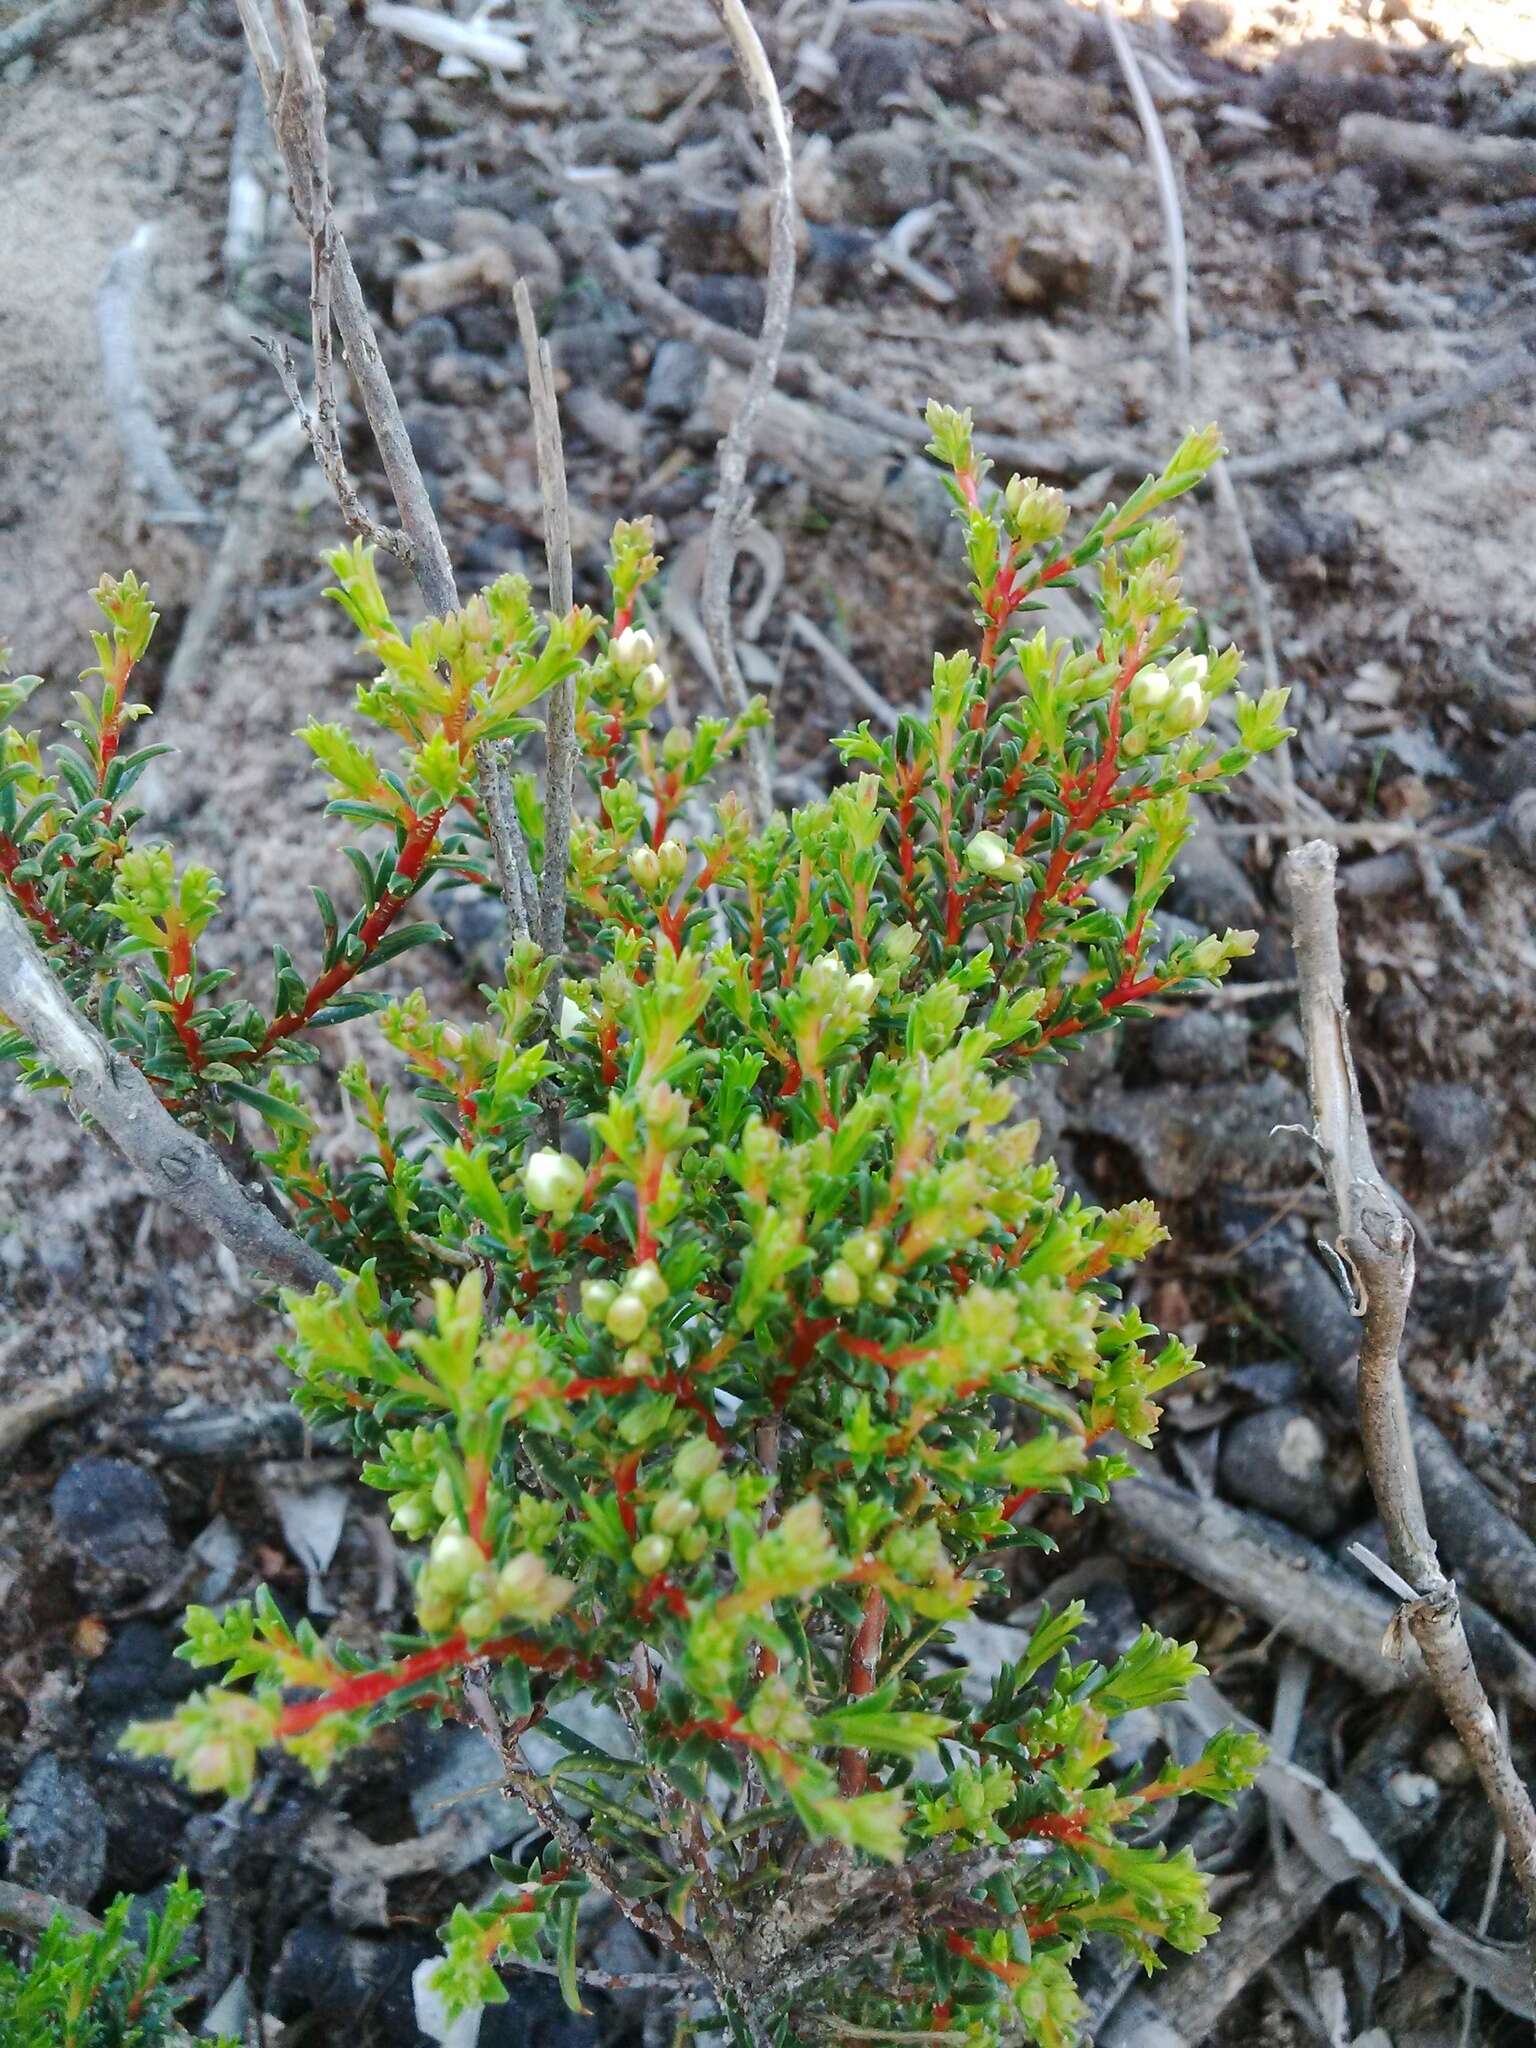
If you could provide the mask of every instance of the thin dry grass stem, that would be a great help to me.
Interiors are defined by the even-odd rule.
[[[762,411],[775,382],[787,332],[794,290],[796,211],[788,122],[767,55],[743,0],[713,0],[763,132],[769,184],[769,249],[765,312],[741,404],[719,450],[719,488],[709,533],[701,597],[702,618],[726,703],[737,715],[747,707],[748,692],[737,657],[730,619],[730,588],[740,532],[750,510],[746,477]],[[771,751],[765,734],[752,733],[747,754],[749,797],[759,827],[772,810]]]

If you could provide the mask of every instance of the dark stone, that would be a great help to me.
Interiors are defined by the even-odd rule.
[[[479,968],[489,966],[499,952],[504,954],[507,928],[505,908],[496,894],[472,887],[445,887],[433,892],[430,898],[430,913],[448,933],[454,947],[466,964]]]
[[[1242,1017],[1206,1008],[1192,1008],[1155,1021],[1148,1034],[1151,1060],[1161,1078],[1198,1084],[1242,1075],[1246,1068],[1249,1029]]]
[[[1357,1453],[1329,1430],[1317,1415],[1297,1403],[1267,1408],[1229,1424],[1222,1434],[1219,1468],[1221,1490],[1225,1496],[1283,1520],[1315,1540],[1326,1540],[1346,1524],[1364,1472]]]
[[[488,524],[466,547],[463,558],[463,568],[485,578],[493,578],[504,573],[525,573],[524,551],[525,535],[523,530],[505,521]]]
[[[760,330],[764,309],[765,289],[761,279],[732,273],[680,273],[671,279],[671,288],[675,296],[695,311],[719,325],[754,335]]]
[[[686,340],[669,339],[661,342],[657,348],[646,384],[645,399],[646,410],[655,417],[680,421],[690,414],[702,394],[707,371],[707,359],[699,348]]]
[[[590,384],[609,392],[625,379],[630,367],[629,345],[625,334],[607,318],[587,318],[553,327],[547,336],[553,367],[568,376],[573,383]]]
[[[1178,854],[1174,880],[1165,899],[1168,906],[1206,929],[1249,928],[1262,921],[1258,897],[1242,868],[1225,849],[1216,833],[1206,825],[1194,832]]]
[[[835,152],[835,167],[848,193],[848,211],[856,218],[884,226],[892,224],[905,213],[933,201],[933,154],[901,135],[885,130],[876,130],[849,137]]]
[[[1294,503],[1279,506],[1254,533],[1255,557],[1266,574],[1280,579],[1308,571],[1345,569],[1353,560],[1359,547],[1359,523],[1351,513]]]
[[[9,1806],[9,1873],[14,1880],[80,1906],[88,1905],[102,1884],[106,1860],[108,1821],[85,1773],[47,1753],[35,1758],[24,1773]]]
[[[1476,1089],[1464,1083],[1420,1083],[1409,1088],[1403,1103],[1403,1116],[1418,1143],[1426,1182],[1436,1191],[1449,1190],[1487,1157],[1494,1135],[1494,1118],[1486,1101]]]
[[[1203,1196],[1219,1185],[1271,1188],[1291,1187],[1313,1167],[1314,1154],[1296,1130],[1310,1126],[1310,1111],[1300,1089],[1271,1072],[1258,1081],[1189,1087],[1174,1082],[1136,1091],[1102,1084],[1068,1112],[1067,1129],[1116,1142],[1131,1152],[1143,1183],[1158,1195],[1176,1200]]]
[[[1420,1251],[1409,1313],[1414,1322],[1438,1336],[1470,1344],[1485,1336],[1506,1307],[1513,1279],[1512,1261],[1499,1251],[1473,1255],[1431,1255]]]
[[[510,1981],[508,2003],[488,2008],[482,2016],[478,2048],[594,2048],[612,2032],[603,2022],[612,2012],[600,1994],[583,1993],[584,2002],[593,2008],[591,2014],[574,2014],[567,2009],[557,1984],[546,1978],[523,1974]]]
[[[445,410],[430,410],[420,409],[405,417],[404,425],[422,470],[427,474],[445,475],[456,467],[459,458],[455,443],[453,415]]]
[[[304,1452],[306,1435],[303,1417],[290,1401],[255,1402],[240,1408],[229,1408],[191,1398],[145,1422],[140,1431],[143,1441],[160,1454],[180,1458],[203,1458],[219,1462],[234,1462],[254,1456],[297,1457]],[[320,1441],[339,1442],[333,1430],[320,1433]]]
[[[1500,749],[1488,778],[1489,787],[1495,795],[1505,799],[1514,798],[1522,792],[1536,787],[1536,730],[1520,735]]]
[[[1224,1368],[1221,1377],[1223,1389],[1242,1392],[1258,1405],[1267,1407],[1296,1400],[1303,1390],[1304,1375],[1300,1364],[1295,1359],[1279,1359],[1238,1364]]]
[[[454,348],[440,353],[426,365],[422,375],[423,387],[429,397],[438,402],[460,408],[473,406],[487,398],[506,392],[512,381],[512,372],[506,364],[493,358]]]
[[[890,36],[854,32],[838,37],[833,53],[837,66],[837,89],[842,110],[855,119],[878,116],[887,97],[905,92],[915,72],[922,77],[928,55],[926,47],[911,36]]]
[[[131,1582],[144,1587],[164,1576],[174,1562],[175,1555],[166,1518],[166,1499],[158,1479],[139,1466],[123,1459],[85,1457],[73,1461],[57,1481],[50,1500],[56,1532],[86,1578],[100,1577],[120,1586]]]
[[[266,1987],[264,2006],[277,2020],[289,2022],[303,2018],[345,2022],[367,2039],[411,2048],[423,2039],[415,2020],[412,1974],[419,1963],[437,1951],[428,1942],[415,1940],[371,1941],[347,1934],[326,1918],[306,1918],[288,1935]]]
[[[662,231],[666,253],[674,269],[687,273],[709,273],[727,269],[742,257],[737,237],[738,213],[735,203],[702,201],[681,206],[667,221]]]
[[[605,119],[575,124],[568,133],[576,158],[584,164],[612,163],[626,169],[638,169],[667,159],[673,152],[673,145],[666,132],[657,124],[626,116],[615,116]]]
[[[879,239],[869,231],[850,227],[813,224],[809,231],[810,245],[806,268],[818,278],[824,292],[830,296],[852,289],[866,277],[870,255]]]
[[[119,1717],[160,1714],[197,1688],[202,1679],[191,1666],[174,1657],[175,1639],[171,1632],[144,1618],[132,1618],[117,1627],[105,1653],[91,1665],[82,1685],[82,1700],[94,1720],[105,1721]]]
[[[515,340],[515,317],[509,305],[487,302],[458,307],[450,317],[462,346],[472,354],[495,357],[506,352]]]
[[[459,339],[452,321],[443,314],[425,315],[415,321],[405,330],[403,338],[418,366],[424,366],[445,353],[456,351],[459,346]]]
[[[96,1764],[94,1781],[99,1793],[107,1831],[105,1881],[110,1891],[142,1892],[173,1876],[182,1860],[183,1835],[194,1808],[162,1768],[115,1756],[109,1764]]]

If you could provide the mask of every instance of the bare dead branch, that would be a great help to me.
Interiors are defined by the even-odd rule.
[[[769,245],[765,311],[741,404],[719,449],[719,485],[709,533],[701,597],[701,613],[726,703],[738,715],[748,707],[748,692],[737,657],[730,619],[730,587],[741,528],[749,515],[747,472],[763,407],[775,383],[789,323],[795,279],[796,210],[793,160],[787,120],[772,69],[743,0],[713,0],[764,135],[769,183]],[[766,734],[756,731],[749,736],[747,755],[749,794],[758,825],[765,823],[772,808],[770,747]]]
[[[541,491],[551,609],[558,617],[568,615],[574,603],[568,495],[561,426],[548,345],[539,336],[528,286],[520,277],[514,288],[514,305],[526,361]],[[577,758],[574,678],[566,678],[550,692],[546,726],[544,862],[539,895],[539,936],[545,955],[559,963],[564,953],[567,877]],[[558,970],[550,982],[550,1001],[557,1014],[562,982]]]
[[[221,263],[226,290],[236,291],[245,273],[260,253],[265,236],[267,190],[261,171],[271,153],[260,76],[253,53],[248,49],[242,67],[231,146],[229,185]]]
[[[411,570],[430,611],[439,616],[458,609],[457,590],[448,553],[405,427],[345,239],[334,222],[324,150],[324,91],[303,0],[275,0],[281,58],[273,49],[256,0],[240,0],[240,11],[299,222],[311,239],[316,401],[312,438],[334,491],[340,451],[331,347],[331,326],[340,334],[345,358],[361,398],[401,522],[404,538],[390,543]],[[337,490],[343,516],[354,525],[359,506]]]
[[[257,1272],[306,1292],[339,1278],[327,1261],[279,1222],[235,1180],[206,1141],[175,1121],[131,1062],[114,1054],[96,1029],[70,1003],[38,951],[24,920],[9,902],[0,897],[0,1009],[67,1080],[75,1104],[109,1135],[159,1199],[166,1200]]]
[[[642,271],[609,235],[574,219],[567,224],[566,239],[575,253],[595,266],[616,291],[667,333],[690,342],[735,368],[751,370],[757,345],[750,337],[700,314]],[[853,422],[894,446],[920,451],[930,437],[917,403],[910,413],[880,406],[807,355],[788,351],[781,356],[778,382],[823,409],[828,432]],[[1041,477],[1071,482],[1102,470],[1138,477],[1157,466],[1152,459],[1120,446],[1073,448],[1047,438],[1004,436],[982,430],[978,435],[998,463],[1010,463]]]
[[[1336,850],[1316,839],[1290,853],[1285,865],[1301,991],[1300,1001],[1316,1135],[1339,1224],[1338,1247],[1354,1275],[1362,1327],[1358,1377],[1359,1418],[1368,1476],[1385,1527],[1393,1565],[1412,1593],[1399,1610],[1399,1630],[1417,1643],[1435,1691],[1472,1762],[1507,1840],[1512,1866],[1528,1907],[1528,1937],[1536,1946],[1536,1809],[1510,1755],[1473,1662],[1454,1585],[1442,1572],[1426,1520],[1398,1356],[1415,1272],[1413,1228],[1375,1165],[1348,1040],[1335,891]]]
[[[1471,370],[1465,377],[1447,382],[1421,397],[1387,409],[1374,419],[1264,452],[1229,458],[1227,467],[1237,481],[1260,481],[1310,468],[1340,466],[1366,459],[1381,450],[1395,432],[1414,432],[1455,411],[1468,408],[1512,384],[1536,375],[1536,326],[1527,326],[1508,347]]]
[[[23,57],[44,51],[90,24],[107,6],[109,0],[47,0],[47,4],[38,7],[0,33],[0,72]]]
[[[145,499],[151,523],[202,527],[209,518],[177,471],[155,413],[141,370],[136,339],[136,306],[147,276],[157,230],[142,223],[111,259],[96,298],[96,319],[106,397],[134,490]]]

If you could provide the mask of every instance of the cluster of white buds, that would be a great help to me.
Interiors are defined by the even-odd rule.
[[[681,841],[669,835],[655,849],[643,845],[633,849],[628,856],[627,863],[632,878],[638,887],[648,895],[670,893],[682,879],[687,867],[687,851]]]
[[[861,1017],[869,1014],[879,994],[879,985],[875,976],[867,970],[857,970],[850,974],[841,958],[836,953],[827,953],[818,957],[806,971],[803,987],[806,995],[815,1007],[831,1016],[837,1015]]]
[[[656,1261],[648,1258],[630,1270],[620,1286],[602,1278],[583,1282],[580,1295],[582,1312],[625,1348],[619,1367],[626,1376],[638,1377],[651,1370],[654,1341],[650,1329],[653,1313],[667,1301],[671,1291]]]
[[[567,1222],[579,1207],[586,1185],[586,1171],[575,1158],[552,1149],[540,1149],[531,1155],[524,1168],[523,1180],[526,1199],[535,1211],[549,1213],[557,1225]]]
[[[643,628],[627,627],[610,640],[608,651],[615,670],[621,681],[628,685],[637,708],[651,710],[667,693],[668,681],[656,658],[656,648],[652,635]]]
[[[891,1307],[897,1298],[898,1284],[896,1276],[882,1270],[885,1254],[884,1242],[878,1232],[866,1230],[854,1234],[844,1240],[838,1255],[821,1273],[821,1289],[827,1300],[836,1307],[853,1308],[865,1299],[880,1307]]]
[[[675,1556],[693,1564],[705,1555],[714,1540],[709,1526],[721,1524],[737,1505],[737,1482],[722,1470],[722,1450],[708,1438],[698,1437],[684,1445],[673,1460],[672,1483],[650,1508],[648,1530],[634,1545],[630,1556],[637,1570],[650,1577],[665,1569]]]
[[[1003,837],[989,830],[981,830],[968,842],[965,852],[966,862],[973,873],[986,878],[1006,882],[1016,882],[1023,879],[1024,867],[1022,860]]]
[[[1164,667],[1148,666],[1139,671],[1129,687],[1128,702],[1139,723],[1127,737],[1126,751],[1134,758],[1150,744],[1154,723],[1160,736],[1177,737],[1197,730],[1209,715],[1210,699],[1205,685],[1209,665],[1206,656],[1188,651],[1177,656]]]
[[[1066,527],[1068,508],[1062,491],[1041,484],[1037,478],[1014,475],[1003,492],[1008,528],[1021,546],[1027,549],[1058,538]]]
[[[455,1522],[444,1525],[435,1537],[415,1584],[415,1600],[419,1622],[430,1633],[456,1625],[472,1640],[483,1640],[508,1621],[544,1623],[553,1617],[571,1596],[571,1582],[553,1574],[539,1557],[527,1551],[516,1554],[498,1568],[479,1543]]]

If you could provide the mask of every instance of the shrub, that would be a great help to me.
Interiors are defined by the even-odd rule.
[[[964,414],[929,410],[965,533],[981,646],[935,660],[930,703],[882,740],[865,726],[837,742],[845,782],[757,833],[731,794],[706,811],[700,793],[764,714],[657,727],[668,682],[635,605],[657,566],[644,520],[615,531],[609,611],[538,619],[522,581],[504,577],[452,617],[397,627],[366,547],[332,555],[336,598],[379,667],[352,724],[311,722],[301,735],[331,780],[331,812],[362,831],[352,915],[316,890],[324,943],[309,977],[279,948],[265,1008],[197,955],[221,894],[212,874],[131,840],[128,685],[155,618],[134,578],[102,584],[98,682],[52,772],[34,740],[8,734],[0,804],[0,863],[11,894],[79,1000],[182,1118],[228,1134],[245,1106],[271,1127],[265,1169],[338,1282],[286,1300],[298,1402],[312,1422],[344,1428],[418,1559],[414,1632],[373,1661],[287,1620],[271,1596],[188,1614],[184,1657],[224,1678],[128,1741],[206,1791],[243,1794],[263,1750],[282,1748],[318,1774],[406,1710],[477,1713],[548,1842],[487,1904],[455,1909],[436,1985],[453,2013],[502,1998],[500,1961],[552,1955],[574,2004],[577,1901],[594,1884],[713,1992],[737,2038],[794,2042],[897,2027],[965,2041],[1071,2042],[1081,2019],[1071,1965],[1087,1937],[1112,1938],[1151,1968],[1161,1947],[1196,1949],[1214,1924],[1192,1855],[1141,1839],[1163,1801],[1231,1797],[1257,1764],[1248,1738],[1220,1735],[1193,1762],[1120,1781],[1108,1775],[1118,1717],[1180,1696],[1195,1652],[1149,1631],[1109,1667],[1074,1657],[1081,1605],[1048,1611],[981,1703],[943,1654],[951,1626],[1006,1587],[1003,1552],[1049,1539],[1013,1518],[1042,1493],[1076,1509],[1103,1498],[1195,1359],[1120,1300],[1112,1276],[1164,1236],[1150,1204],[1101,1210],[1065,1193],[1017,1109],[1014,1081],[1155,995],[1215,982],[1254,942],[1247,932],[1157,946],[1155,916],[1196,799],[1282,739],[1283,693],[1236,696],[1237,651],[1199,649],[1165,505],[1200,481],[1220,447],[1207,431],[1072,544],[1062,496],[1026,478],[992,490]],[[452,1021],[370,979],[436,930],[403,917],[429,884],[493,885],[473,749],[532,728],[531,707],[570,674],[591,801],[572,834],[566,960],[517,941],[476,1022]],[[326,1027],[369,1012],[411,1076],[409,1107],[359,1061],[339,1075],[367,1140],[350,1165],[329,1164],[299,1075]],[[1082,581],[1098,614],[1082,645],[1024,630],[1044,586]],[[610,1742],[579,1733],[561,1707],[578,1693],[612,1710]],[[521,779],[516,810],[535,865],[545,836],[536,785]],[[536,1773],[520,1745],[535,1727],[560,1757]],[[37,1084],[50,1078],[36,1051],[13,1044]]]
[[[11,2048],[157,2048],[187,2038],[175,2024],[172,1982],[188,1965],[187,1939],[202,1905],[201,1897],[180,1875],[167,1893],[163,1910],[149,1916],[141,1946],[127,1936],[130,1900],[117,1897],[98,1927],[75,1926],[62,1911],[54,1914],[40,1933],[26,1968],[0,1953],[0,2038]]]

